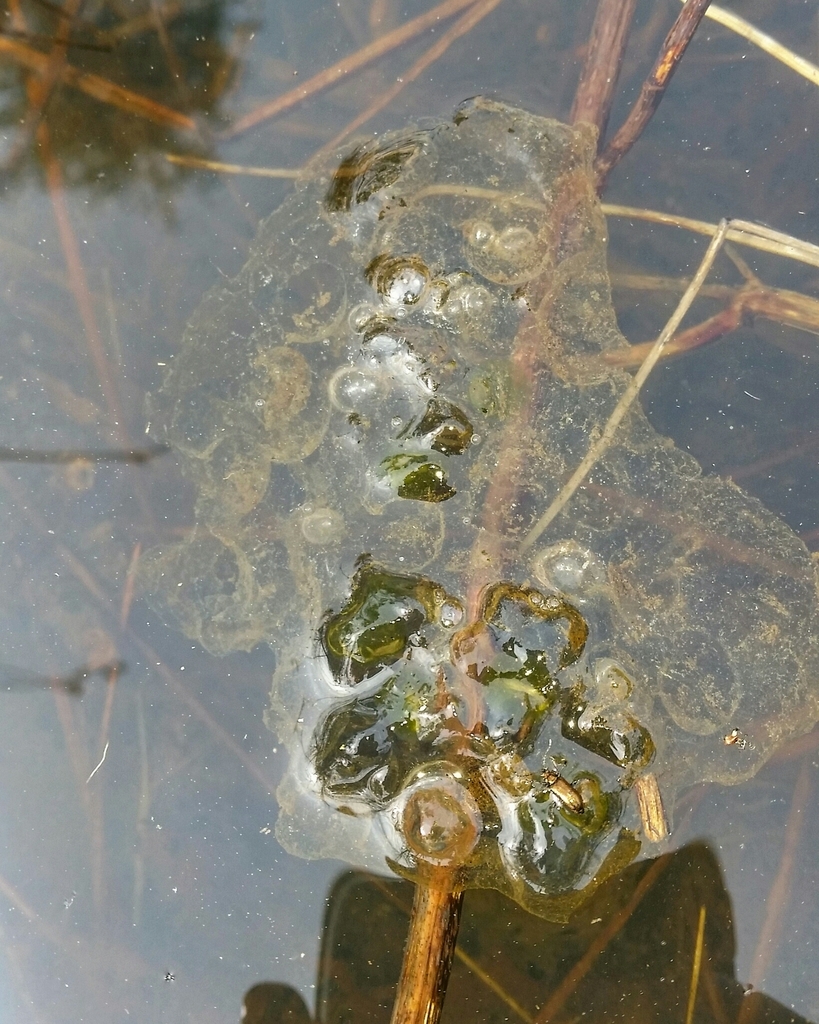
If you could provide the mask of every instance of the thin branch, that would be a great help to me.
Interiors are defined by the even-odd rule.
[[[44,63],[42,71],[27,83],[28,107],[20,129],[19,135],[7,165],[10,169],[15,167],[34,138],[41,123],[44,113],[53,93],[61,78],[67,61],[67,40],[71,34],[73,22],[81,6],[81,0],[68,0],[65,7],[61,9],[55,32],[55,38],[48,55],[44,55]]]
[[[819,246],[765,226],[739,220],[732,220],[726,240],[814,266],[819,267]],[[614,204],[602,203],[602,210],[605,215],[636,219],[682,228],[700,234],[713,236],[719,228],[717,224],[658,211]]]
[[[653,116],[675,71],[711,0],[687,0],[666,39],[659,55],[649,75],[643,84],[640,94],[623,124],[595,164],[598,192],[602,191],[609,173],[635,143]]]
[[[685,1020],[686,1024],[692,1024],[697,997],[702,963],[702,958],[706,917],[706,907],[702,904],[699,909],[697,934],[695,944],[691,978],[686,1016]]]
[[[767,971],[777,953],[795,881],[795,865],[797,853],[810,812],[813,789],[811,758],[807,756],[803,761],[795,783],[790,810],[783,834],[783,844],[778,870],[765,901],[765,918],[759,933],[748,980],[753,987],[759,989],[764,982]],[[739,1020],[741,1024],[752,1016],[740,1013]]]
[[[321,152],[332,152],[349,135],[387,106],[412,82],[416,80],[429,66],[442,57],[453,43],[462,36],[470,32],[479,22],[496,8],[502,0],[479,0],[458,19],[391,87],[376,97],[372,104],[360,114],[335,137],[323,146]]]
[[[578,489],[585,478],[611,444],[619,426],[679,325],[698,293],[725,239],[729,223],[723,219],[704,256],[697,271],[677,306],[639,369],[619,400],[598,439],[593,443],[573,474],[525,538],[520,547],[521,552],[527,550],[542,534],[565,506]]]
[[[131,448],[96,450],[92,449],[29,449],[0,446],[0,461],[37,464],[68,464],[81,460],[96,463],[130,463],[141,464],[170,451],[170,446],[163,444],[141,448]]]
[[[819,299],[796,292],[769,287],[757,280],[740,288],[720,287],[704,289],[701,294],[720,299],[726,304],[720,311],[706,320],[676,335],[664,350],[663,359],[687,352],[716,340],[759,317],[814,334],[819,334]],[[627,367],[639,365],[651,349],[652,342],[644,342],[625,349],[606,352],[602,357],[604,362],[612,366]],[[646,278],[639,286],[646,288],[653,282],[653,290],[672,287],[672,282],[658,278]],[[621,286],[629,287],[627,280],[621,277]],[[673,282],[673,289],[678,289],[683,282]]]
[[[94,74],[83,72],[68,63],[61,63],[59,67],[61,83],[78,89],[98,100],[166,127],[195,130],[196,125],[192,118],[124,87]],[[6,56],[17,63],[41,76],[45,76],[50,66],[47,55],[14,39],[0,35],[0,55]]]
[[[585,63],[577,89],[569,120],[573,124],[583,122],[594,124],[599,130],[598,146],[603,141],[637,0],[600,0],[588,44]]]
[[[176,165],[228,174],[236,174],[259,177],[283,179],[296,179],[303,172],[299,169],[274,168],[240,165],[182,154],[166,153],[165,157],[168,162]]]
[[[118,389],[98,324],[86,272],[76,234],[73,228],[66,201],[62,169],[53,151],[47,124],[41,121],[38,133],[39,154],[44,167],[47,187],[65,261],[72,293],[83,325],[87,346],[107,410],[111,433],[120,448],[130,452],[134,449],[128,442],[124,427],[125,422]]]
[[[223,134],[223,138],[231,138],[295,106],[311,96],[338,83],[345,77],[404,44],[434,26],[441,20],[447,18],[472,5],[476,0],[445,0],[433,9],[376,39],[366,46],[313,76],[295,88],[257,107],[239,119]]]
[[[819,67],[783,45],[775,39],[732,11],[713,5],[707,12],[708,17],[736,33],[772,56],[777,60],[814,84],[819,86]]]
[[[648,893],[671,862],[673,854],[665,853],[652,862],[636,886],[628,902],[610,918],[589,946],[583,956],[566,975],[540,1010],[536,1018],[536,1024],[549,1024],[561,1011],[572,994],[578,987],[594,965],[597,959],[624,927],[644,897]]]

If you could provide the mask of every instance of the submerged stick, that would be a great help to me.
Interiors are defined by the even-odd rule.
[[[438,1024],[442,1010],[457,939],[463,895],[461,868],[479,841],[483,828],[479,808],[467,789],[454,779],[431,774],[420,780],[407,800],[402,815],[402,829],[405,840],[416,861],[417,879],[408,935],[391,1024]]]
[[[738,219],[732,219],[725,240],[741,245],[819,267],[819,246],[763,225]],[[713,236],[718,229],[718,224],[653,210],[602,202],[601,208],[604,215],[642,220],[684,229],[696,233]]]
[[[685,1024],[692,1024],[698,991],[702,962],[702,955],[704,944],[704,935],[706,916],[706,907],[702,904],[699,909],[697,934],[695,944],[694,957],[685,1022]]]
[[[569,120],[572,125],[582,121],[594,124],[599,132],[599,145],[604,137],[635,8],[636,0],[600,0],[593,25],[584,66],[576,92]]]
[[[819,67],[782,44],[733,11],[714,5],[707,12],[708,17],[739,35],[815,85],[819,86]]]
[[[333,152],[345,139],[392,102],[410,84],[446,53],[450,46],[464,35],[468,33],[484,18],[498,6],[501,0],[479,0],[471,8],[467,9],[455,23],[429,47],[413,65],[399,77],[394,84],[376,97],[371,104],[358,115],[339,133],[328,142],[324,144],[319,152],[324,153]]]
[[[597,192],[601,192],[611,170],[633,146],[653,116],[684,53],[709,5],[710,0],[687,0],[683,8],[667,36],[657,59],[625,121],[594,165],[597,175]]]
[[[165,127],[195,131],[196,124],[189,116],[95,74],[83,71],[66,62],[58,69],[61,84],[75,88],[102,102]],[[14,39],[0,35],[0,54],[42,77],[47,74],[49,65],[47,55]]]
[[[464,891],[455,887],[455,873],[449,868],[439,868],[427,881],[416,884],[409,929],[395,1002],[390,1024],[436,1024],[440,1019],[456,944]]]
[[[314,75],[296,87],[260,105],[241,117],[223,134],[222,138],[231,138],[295,106],[311,96],[337,84],[349,75],[404,44],[431,28],[436,28],[439,21],[449,17],[474,4],[475,0],[444,0],[437,6],[374,40],[360,49]]]

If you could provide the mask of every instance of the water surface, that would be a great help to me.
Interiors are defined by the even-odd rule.
[[[287,983],[315,1002],[324,903],[341,865],[290,858],[274,841],[275,789],[285,758],[262,723],[274,659],[268,648],[213,659],[128,595],[127,570],[140,550],[182,535],[191,527],[193,495],[170,454],[145,463],[5,462],[0,468],[3,519],[2,734],[3,824],[0,871],[3,895],[0,1007],[10,1020],[236,1021],[245,989],[264,979]],[[194,152],[237,163],[296,168],[414,62],[422,43],[390,56],[337,89],[231,140],[214,139],[230,118],[291,87],[371,39],[369,4],[193,4],[168,24],[167,43],[151,28],[120,39],[83,30],[80,40],[114,46],[113,52],[70,50],[69,61],[196,117],[199,135],[153,125],[64,87],[46,108],[51,192],[34,145],[17,141],[26,107],[23,73],[9,60],[4,63],[4,154],[12,164],[2,201],[4,446],[35,451],[145,447],[145,392],[155,389],[204,290],[240,269],[257,223],[289,193],[287,181],[184,171],[165,162],[164,152]],[[819,236],[815,187],[814,90],[722,29],[705,25],[647,136],[612,177],[606,198],[713,219],[726,214],[755,218],[815,241]],[[730,473],[815,547],[819,546],[815,337],[761,321],[723,344],[661,368],[643,399],[656,428],[693,453],[708,472]],[[816,755],[811,753],[769,766],[746,786],[686,794],[676,812],[681,838],[707,840],[722,869],[737,938],[736,974],[809,1019],[819,1018],[819,989],[812,971],[817,946]],[[463,98],[484,92],[557,118],[567,117],[592,8],[507,0],[364,129],[386,131],[431,115],[446,117]],[[612,223],[611,270],[680,276],[698,260],[703,244],[673,230]],[[676,8],[642,3],[613,121],[618,120]],[[644,341],[663,322],[674,296],[614,288],[620,326],[632,341]],[[808,57],[815,33],[810,10],[784,3],[736,5]],[[750,265],[770,285],[812,291],[816,272],[754,255]],[[505,928],[486,941],[498,984],[515,985],[502,964],[517,955]],[[80,12],[87,22],[110,29],[135,13],[102,6]],[[383,4],[388,28],[421,12],[422,4]],[[450,1019],[490,1020],[489,1013],[455,998]],[[613,984],[607,1011],[642,1020],[639,1002],[622,1004]],[[82,679],[76,672],[124,662],[113,693],[105,672]],[[789,885],[769,899],[791,836]],[[54,31],[45,13],[31,6],[29,31]],[[547,1001],[533,966],[529,1011]],[[512,928],[530,929],[528,917],[510,909]],[[723,261],[722,280],[738,282],[738,271]],[[693,934],[679,947],[690,957]]]

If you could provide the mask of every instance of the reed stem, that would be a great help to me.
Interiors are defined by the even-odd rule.
[[[425,881],[416,885],[401,973],[390,1024],[437,1024],[441,1015],[457,939],[464,891],[457,887],[456,872],[449,868],[433,868]]]

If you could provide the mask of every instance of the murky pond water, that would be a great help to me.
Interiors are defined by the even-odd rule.
[[[345,87],[230,141],[180,136],[65,88],[46,110],[39,160],[7,130],[8,183],[3,230],[6,445],[32,457],[0,468],[4,510],[3,723],[4,850],[0,878],[6,900],[2,998],[11,1018],[237,1020],[243,991],[262,979],[287,983],[314,1000],[324,903],[340,864],[293,857],[275,839],[276,791],[304,721],[281,663],[263,642],[272,630],[310,637],[305,607],[334,608],[323,635],[364,697],[354,712],[338,712],[325,730],[367,730],[367,680],[399,674],[393,649],[374,669],[361,654],[361,609],[381,594],[419,614],[420,651],[445,642],[471,599],[458,560],[475,559],[478,510],[520,396],[492,361],[492,338],[514,336],[528,309],[522,287],[544,263],[537,215],[478,193],[454,214],[446,189],[401,216],[416,260],[399,267],[362,217],[358,237],[293,214],[291,251],[283,213],[256,249],[257,276],[234,286],[259,220],[287,199],[288,182],[181,172],[163,159],[165,150],[206,152],[234,162],[297,167],[416,58],[405,49]],[[483,618],[504,659],[521,662],[500,634],[544,623],[558,635],[574,613],[535,615],[534,599],[553,600],[554,574],[583,561],[597,595],[585,611],[606,643],[581,665],[588,682],[623,671],[622,636],[643,637],[624,675],[627,687],[651,644],[670,653],[675,673],[708,651],[710,691],[680,702],[678,686],[643,704],[628,728],[652,735],[677,843],[705,837],[724,871],[738,940],[735,973],[810,1019],[819,1016],[819,995],[809,971],[816,944],[815,754],[769,766],[741,787],[691,790],[691,783],[747,778],[782,737],[810,725],[815,613],[777,559],[810,569],[790,530],[817,547],[814,337],[766,323],[656,372],[642,401],[657,431],[676,441],[675,469],[654,502],[681,491],[688,449],[708,472],[730,473],[790,527],[734,497],[722,504],[737,580],[708,588],[710,499],[737,492],[713,479],[679,503],[688,530],[668,529],[668,509],[637,511],[627,443],[573,525],[540,540],[525,568],[504,552],[496,574],[508,587]],[[816,101],[809,89],[727,34],[706,25],[649,134],[612,178],[607,198],[713,218],[726,213],[754,217],[810,238],[819,237],[810,168],[816,145],[806,130]],[[290,8],[198,7],[171,20],[168,37],[139,25],[117,35],[113,8],[83,14],[107,30],[121,65],[100,51],[71,52],[71,62],[181,108],[205,113],[211,131],[370,39],[370,5],[350,3],[339,10],[316,4],[312,36]],[[374,122],[381,132],[450,112],[467,95],[493,93],[539,114],[566,118],[590,14],[504,3]],[[674,293],[617,288],[618,273],[684,275],[702,247],[672,230],[613,223],[611,257],[619,324],[632,342],[652,336]],[[405,320],[416,333],[469,330],[461,368],[444,357],[421,367],[413,345],[397,346],[370,294],[405,297],[417,283],[425,296]],[[185,553],[174,611],[214,657],[131,592],[132,567],[159,551]],[[266,289],[295,302],[318,289],[322,305],[296,309],[286,347],[246,350],[247,295]],[[569,707],[559,680],[551,697],[497,663],[493,715],[537,734],[544,710]],[[146,414],[169,425],[176,452],[145,462],[34,461],[38,452],[145,449]],[[186,320],[214,284],[237,324],[234,358],[192,355],[197,328],[205,338],[216,313],[203,306],[183,342]],[[299,836],[291,805],[279,825],[288,849],[373,864],[318,819]],[[674,8],[645,5],[624,77],[626,95],[658,44]],[[524,1013],[545,1005],[560,975],[544,968],[561,934],[542,931]],[[324,778],[337,804],[350,800],[349,771],[367,779],[369,799],[389,803],[389,780],[360,766]],[[750,4],[746,12],[804,49],[809,15],[784,4],[780,20]],[[486,283],[475,285],[464,267],[425,252],[433,212],[439,254],[451,226]],[[753,256],[752,267],[769,284],[811,291],[814,273]],[[558,437],[554,477],[570,468],[571,430],[552,404],[533,435]],[[271,560],[267,593],[256,578],[236,601],[231,574],[240,560],[256,561],[261,543]],[[319,346],[357,311],[362,365]],[[522,519],[541,507],[550,485],[521,456]],[[371,246],[369,281],[339,278],[338,247]],[[324,552],[343,535],[350,580],[359,554],[372,555],[344,593]],[[604,989],[628,1020],[645,1016],[624,965],[621,994],[610,978]],[[650,599],[678,610],[668,635],[653,635],[641,618]],[[613,793],[643,762],[616,757],[597,784]],[[749,622],[740,617],[749,572],[771,580]],[[25,110],[20,76],[11,63],[6,77],[9,123]],[[215,434],[227,423],[260,444],[216,451]],[[475,932],[494,956],[505,940],[490,914]],[[501,1010],[456,1001],[451,1018],[485,1020]],[[282,508],[258,507],[272,459]],[[558,808],[569,831],[580,766],[559,765],[575,783]],[[263,726],[276,670],[280,742]],[[610,906],[575,927],[578,957]],[[382,402],[387,378],[401,385],[363,421],[360,406],[372,390]],[[521,990],[503,958],[490,968],[497,985]],[[374,481],[355,476],[361,450],[383,473]],[[373,5],[390,26],[420,11]],[[320,267],[298,262],[312,231]],[[229,54],[240,55],[230,91],[221,96]],[[608,600],[610,565],[619,566],[618,602]],[[589,523],[603,539],[606,551],[588,551]],[[684,1015],[677,976],[665,998]],[[280,404],[299,379],[303,405]],[[605,372],[596,386],[604,406],[613,393]],[[509,912],[518,940],[532,919]],[[481,648],[469,626],[456,650]],[[562,364],[565,386],[589,371]],[[658,435],[640,418],[643,451]],[[389,525],[366,544],[373,516]],[[725,260],[721,280],[736,283],[739,273]],[[736,725],[746,745],[723,742]],[[408,505],[425,526],[407,529]],[[652,552],[656,572],[634,569]],[[442,529],[453,508],[461,528]],[[498,724],[492,750],[506,751]]]

